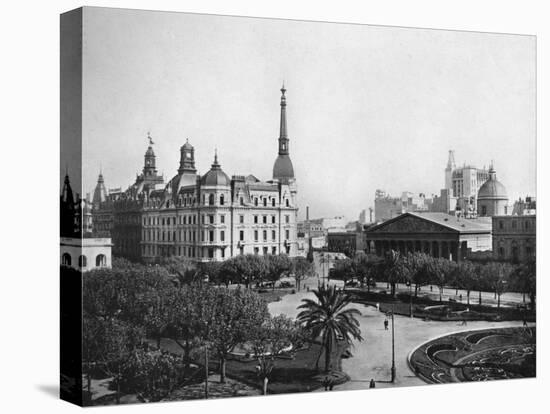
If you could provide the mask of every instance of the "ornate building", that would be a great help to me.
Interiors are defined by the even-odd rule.
[[[285,89],[283,85],[281,92],[280,134],[278,140],[278,156],[274,164],[272,180],[261,181],[252,175],[230,177],[223,171],[216,152],[210,170],[203,176],[198,175],[195,166],[195,148],[187,141],[180,149],[180,161],[177,173],[167,184],[163,184],[163,178],[157,174],[152,139],[146,153],[143,172],[126,192],[108,196],[105,201],[101,201],[103,180],[101,176],[94,194],[98,193],[98,206],[93,215],[98,234],[110,231],[114,245],[114,254],[149,263],[156,262],[160,257],[180,256],[200,261],[221,260],[241,254],[258,254],[262,255],[283,253],[293,256],[297,256],[297,190],[293,167],[289,154],[289,139],[287,133]]]
[[[365,230],[367,248],[367,252],[373,253],[382,256],[389,250],[395,250],[404,253],[417,251],[426,253],[434,257],[441,257],[457,261],[467,258],[473,252],[490,251],[492,247],[491,232],[491,220],[486,218],[472,219],[465,219],[443,213],[425,212],[426,213],[409,212],[377,225],[371,226]]]
[[[504,185],[497,180],[495,171],[492,164],[489,170],[489,179],[480,187],[477,198],[477,211],[479,216],[483,217],[487,216],[508,215],[508,197]]]

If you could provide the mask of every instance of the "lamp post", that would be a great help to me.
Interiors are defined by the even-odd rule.
[[[395,340],[394,319],[394,306],[392,302],[391,321],[392,319],[392,355],[391,376],[391,383],[394,383],[396,375],[395,358]]]

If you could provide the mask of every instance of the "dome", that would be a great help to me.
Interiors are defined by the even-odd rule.
[[[478,200],[489,199],[503,199],[507,200],[508,198],[504,185],[496,179],[496,173],[492,168],[489,172],[489,178],[480,188],[478,194]]]
[[[278,180],[285,181],[289,179],[294,179],[294,173],[293,166],[291,160],[289,156],[285,154],[279,154],[274,164],[273,171],[273,178]]]
[[[188,139],[187,139],[185,144],[180,148],[182,149],[186,149],[193,150],[194,148],[188,141]]]
[[[201,185],[212,186],[230,186],[231,181],[228,175],[224,173],[217,159],[217,155],[216,153],[215,158],[210,170],[202,177],[200,181]]]
[[[152,146],[149,146],[145,154],[145,156],[153,156],[155,155],[153,150]]]

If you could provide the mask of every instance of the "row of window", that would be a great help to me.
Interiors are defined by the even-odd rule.
[[[517,224],[522,223],[523,223],[523,228],[524,230],[528,230],[531,228],[531,224],[529,219],[525,220],[513,220],[515,219],[511,220],[511,228],[515,230],[522,226]],[[498,223],[499,230],[503,230],[506,226],[505,221],[503,220],[499,220]]]
[[[190,195],[186,195],[179,198],[178,201],[178,205],[181,206],[194,205],[196,202],[196,198]],[[207,205],[211,206],[216,205],[216,194],[210,193],[207,198],[206,194],[202,194],[202,205]],[[264,197],[261,202],[265,208],[269,205],[276,208],[276,197],[269,197]],[[226,204],[225,194],[219,194],[218,205],[223,206]],[[239,199],[239,204],[242,206],[245,206],[244,197],[240,196]],[[260,200],[257,196],[254,199],[254,205],[259,207]],[[290,200],[286,197],[285,202],[286,207],[290,207]]]
[[[151,256],[163,256],[163,257],[175,255],[194,258],[199,257],[215,258],[215,248],[209,247],[204,249],[191,246],[179,246],[175,247],[169,246],[167,247],[161,246],[148,245],[143,247],[142,251],[144,255]],[[277,255],[277,246],[264,246],[260,251],[260,247],[254,247],[253,252],[257,255],[259,255],[261,251],[263,255],[269,255],[267,254]],[[220,250],[220,256],[222,259],[226,257],[226,248],[223,246]],[[244,246],[240,246],[238,250],[239,255],[244,255]],[[285,246],[285,250],[286,254],[290,254],[290,246]]]
[[[100,254],[96,256],[96,267],[103,267],[107,266],[107,259],[104,254]],[[67,266],[72,266],[72,259],[70,254],[64,252],[61,259],[61,264]],[[84,255],[80,255],[78,258],[78,267],[83,268],[87,267],[87,257]]]
[[[165,226],[176,225],[176,217],[143,217],[143,225],[158,225]],[[196,215],[184,215],[179,217],[179,225],[196,224]],[[215,224],[215,215],[201,215],[201,223],[205,224],[207,219],[209,224]],[[270,220],[268,215],[263,215],[261,218],[263,224],[268,224],[268,220],[272,224],[276,224],[276,215],[271,215]],[[225,224],[225,215],[219,215],[219,224]],[[245,224],[245,215],[239,215],[239,224]],[[259,224],[260,216],[258,215],[254,215],[253,220],[254,224]],[[284,218],[286,224],[290,224],[290,215],[285,215]]]
[[[169,242],[173,241],[188,242],[195,242],[197,233],[195,230],[182,230],[178,232],[176,231],[144,230],[143,237],[144,241],[165,241]],[[213,230],[200,232],[201,241],[215,242],[215,231]],[[220,230],[219,235],[219,242],[225,242],[225,230]],[[245,241],[245,230],[239,230],[239,241]],[[277,236],[276,230],[271,230],[271,240],[276,242]],[[262,230],[263,241],[268,241],[268,230]],[[254,229],[254,241],[259,241],[259,231]],[[290,239],[290,230],[286,229],[285,232],[285,239]]]

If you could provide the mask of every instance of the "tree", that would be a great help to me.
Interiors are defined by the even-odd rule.
[[[126,322],[114,318],[106,320],[98,320],[99,324],[98,329],[94,332],[96,341],[92,342],[96,349],[88,351],[98,359],[98,364],[107,375],[111,377],[116,385],[116,399],[117,405],[120,401],[120,388],[122,377],[123,368],[129,358],[137,347],[141,345],[144,335],[142,330]]]
[[[240,283],[244,283],[247,290],[253,282],[259,283],[264,279],[267,268],[265,260],[261,256],[248,254],[246,255],[241,255],[228,259],[224,264],[224,273],[231,275],[232,279]]]
[[[344,283],[344,290],[348,280],[352,280],[355,276],[355,270],[352,259],[347,258],[345,259],[336,261],[332,270],[332,278],[336,280],[342,280]]]
[[[426,270],[431,283],[436,284],[439,288],[439,292],[440,296],[439,301],[442,302],[443,290],[446,284],[449,280],[455,265],[455,263],[447,259],[443,258],[434,258],[427,262]]]
[[[525,301],[525,295],[528,294],[530,301],[530,307],[534,310],[536,306],[536,262],[535,258],[530,258],[529,260],[523,263],[519,266],[515,275],[515,284],[520,292],[522,292],[524,296],[524,303]]]
[[[313,264],[303,257],[296,257],[292,259],[292,273],[296,282],[296,287],[299,292],[301,288],[302,281],[314,275],[314,268]]]
[[[220,382],[225,383],[225,377],[226,361],[229,353],[234,349],[236,345],[243,343],[250,339],[255,328],[263,324],[265,320],[269,317],[269,314],[266,302],[257,294],[251,291],[238,289],[234,290],[220,289],[216,289],[214,293],[214,308],[209,311],[211,319],[208,323],[208,328],[206,336],[206,340],[210,342],[211,348],[219,360]]]
[[[257,372],[263,383],[263,394],[267,395],[267,387],[272,371],[275,366],[276,357],[282,353],[285,349],[293,349],[299,342],[301,336],[299,326],[296,322],[284,315],[278,315],[280,316],[270,317],[264,321],[264,323],[253,328],[251,335],[251,342],[255,358],[258,360]]]
[[[467,301],[467,305],[470,305],[470,297],[471,291],[475,289],[478,285],[479,281],[476,273],[477,269],[475,265],[471,262],[467,260],[463,260],[455,267],[453,272],[455,284],[456,287],[466,290]]]
[[[331,352],[339,339],[344,340],[347,344],[351,344],[352,339],[363,340],[359,326],[359,322],[356,317],[361,315],[358,309],[350,308],[345,309],[351,302],[351,298],[343,292],[339,290],[334,286],[326,287],[322,286],[317,290],[313,291],[318,301],[307,299],[302,299],[303,304],[297,308],[303,310],[298,314],[297,319],[303,325],[306,330],[310,331],[313,340],[321,338],[322,350],[325,354],[325,372],[329,372],[331,368]]]
[[[422,286],[426,285],[429,281],[428,277],[429,273],[428,267],[433,258],[424,253],[416,252],[409,252],[404,258],[404,268],[405,276],[411,286],[414,285],[415,289],[414,296],[418,297],[418,289]]]
[[[160,266],[167,270],[175,279],[180,287],[187,284],[200,282],[200,275],[199,275],[196,263],[186,258],[175,256],[169,256],[161,259]]]
[[[392,297],[395,297],[396,289],[396,284],[404,279],[405,271],[403,264],[404,263],[402,257],[398,251],[390,250],[386,255],[384,261],[383,268],[383,272],[385,280],[390,284],[391,288],[391,293]]]
[[[485,278],[489,283],[494,293],[497,298],[497,309],[500,309],[501,299],[501,295],[507,290],[514,268],[515,267],[508,263],[490,262],[485,265],[484,270]]]
[[[272,283],[272,287],[274,290],[276,282],[280,280],[283,275],[289,272],[292,268],[292,263],[288,256],[284,254],[278,255],[270,255],[265,257],[266,263],[266,275],[267,279]]]

